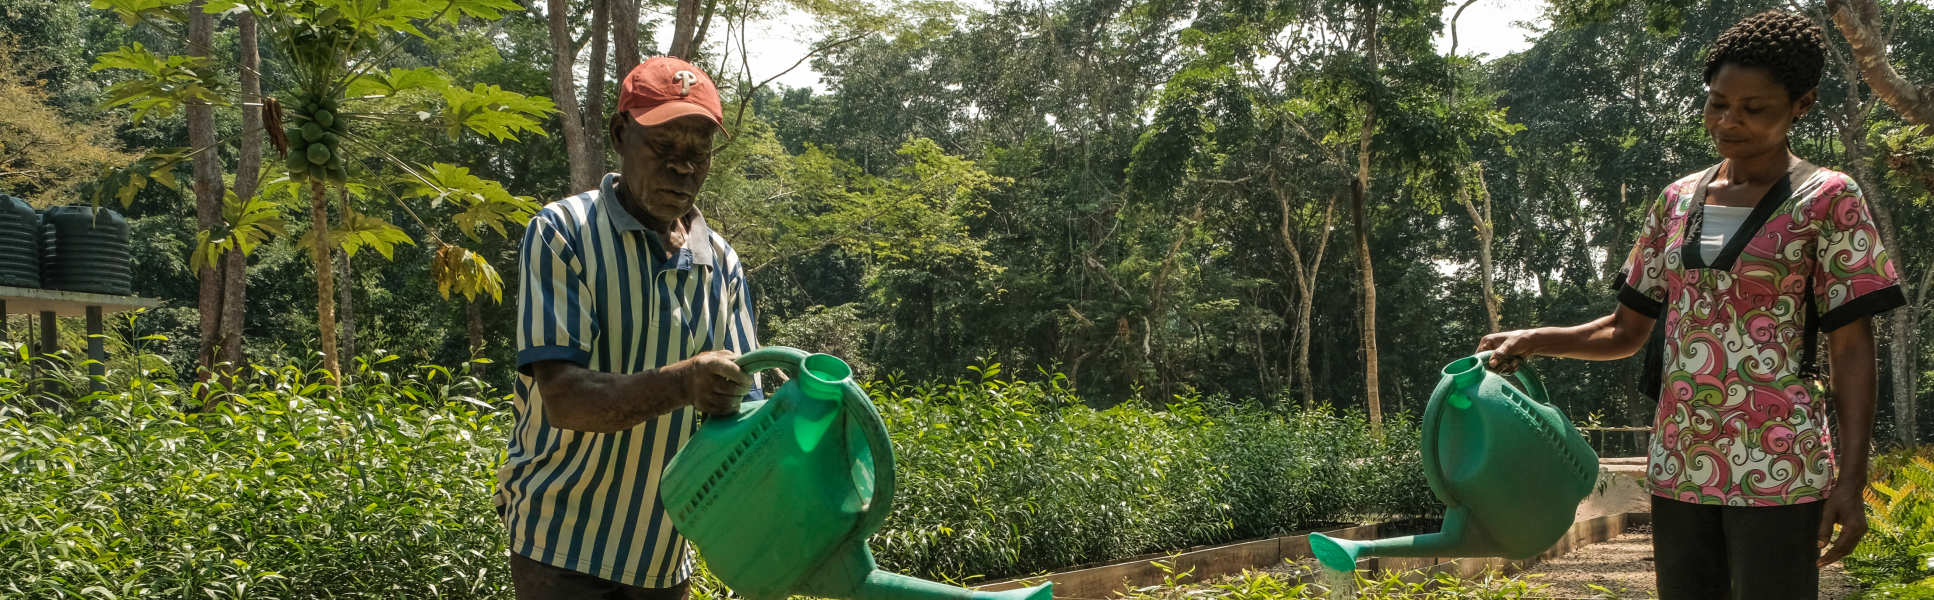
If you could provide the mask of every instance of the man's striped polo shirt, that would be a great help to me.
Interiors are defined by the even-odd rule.
[[[687,580],[692,568],[685,543],[666,516],[657,488],[664,466],[697,427],[694,410],[687,406],[617,433],[579,432],[551,425],[530,367],[535,361],[566,360],[603,372],[634,373],[668,365],[707,350],[752,351],[757,344],[746,277],[731,246],[709,229],[696,209],[687,217],[690,231],[685,247],[666,260],[663,240],[619,205],[616,173],[604,176],[599,188],[547,205],[529,222],[521,248],[515,425],[505,465],[498,471],[495,503],[509,530],[509,549],[533,560],[635,586],[668,587]]]

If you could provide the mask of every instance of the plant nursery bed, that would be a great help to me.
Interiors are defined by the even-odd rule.
[[[1237,573],[1247,569],[1278,564],[1285,560],[1312,556],[1307,537],[1310,532],[1349,538],[1376,538],[1383,523],[1314,529],[1290,535],[1188,549],[1174,552],[1148,554],[1117,562],[1078,568],[1051,574],[1000,580],[977,586],[978,590],[997,591],[1021,588],[1051,581],[1055,585],[1054,596],[1061,598],[1104,598],[1139,588],[1163,583],[1170,572],[1192,572],[1191,580],[1200,580]]]
[[[1264,571],[1285,582],[1320,583],[1321,570],[1310,551],[1306,534],[1222,545],[1178,553],[1151,555],[1116,563],[1046,575],[992,582],[977,589],[992,591],[1011,589],[1052,581],[1055,597],[1092,599],[1122,595],[1164,585],[1175,574],[1188,573],[1188,582],[1210,582],[1246,571]],[[1423,582],[1444,574],[1467,578],[1494,572],[1508,576],[1589,545],[1613,538],[1626,529],[1627,514],[1621,513],[1579,520],[1551,549],[1536,557],[1516,561],[1497,558],[1405,557],[1371,557],[1359,561],[1358,567],[1380,576],[1392,574],[1407,581]],[[1438,524],[1435,520],[1411,519],[1321,531],[1336,538],[1367,539],[1432,532]]]

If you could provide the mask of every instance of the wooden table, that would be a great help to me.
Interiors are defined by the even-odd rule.
[[[53,352],[58,346],[56,316],[85,316],[88,336],[87,356],[93,360],[89,367],[92,391],[102,391],[106,388],[102,379],[105,374],[105,351],[103,333],[103,314],[161,306],[162,302],[157,299],[115,295],[16,287],[0,286],[0,324],[4,324],[6,316],[15,312],[40,316],[39,339],[33,354],[39,357]],[[0,326],[0,341],[6,341],[7,332],[5,326]]]

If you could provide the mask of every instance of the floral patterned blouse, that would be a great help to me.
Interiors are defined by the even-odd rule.
[[[1825,499],[1833,487],[1833,457],[1823,399],[1815,399],[1802,379],[1802,369],[1814,361],[1815,335],[1906,303],[1897,275],[1857,184],[1846,174],[1801,163],[1770,189],[1710,265],[1699,251],[1706,190],[1718,166],[1687,176],[1668,186],[1649,211],[1621,278],[1619,302],[1640,313],[1664,320],[1663,381],[1649,449],[1648,479],[1653,494],[1691,503],[1740,506],[1790,505]]]

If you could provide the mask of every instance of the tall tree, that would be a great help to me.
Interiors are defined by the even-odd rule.
[[[220,150],[216,145],[214,104],[192,101],[185,106],[189,142],[192,148],[192,187],[195,199],[197,227],[203,231],[215,230],[223,226],[224,191]],[[225,265],[216,262],[201,265],[196,274],[199,285],[198,301],[199,327],[198,378],[204,378],[211,374],[221,346],[220,329],[225,297],[222,277],[226,272]],[[191,60],[205,64],[210,62],[215,17],[203,10],[203,0],[196,0],[188,5],[187,55]]]
[[[618,78],[624,77],[640,62],[639,17],[640,0],[605,0],[611,4],[610,12],[612,45],[612,53]]]
[[[265,97],[262,93],[261,64],[257,23],[253,14],[243,13],[236,16],[238,35],[238,74],[241,85],[242,119],[234,189],[234,198],[254,198],[258,190],[262,170],[263,106]],[[243,326],[246,315],[247,265],[248,257],[240,251],[225,251],[222,256],[222,312],[218,329],[221,349],[217,359],[232,369],[243,364]],[[224,211],[224,221],[233,223]]]
[[[562,140],[569,158],[570,182],[572,192],[596,189],[602,164],[594,164],[588,151],[592,146],[585,138],[601,133],[602,127],[586,127],[586,113],[579,108],[575,66],[579,45],[574,39],[569,2],[565,0],[548,0],[546,4],[552,51],[551,92],[561,126]],[[601,87],[603,81],[593,81],[592,86]]]
[[[590,0],[591,16],[591,27],[588,33],[590,50],[587,72],[582,120],[585,134],[582,141],[586,146],[581,156],[592,162],[593,176],[601,178],[604,173],[605,98],[611,26],[610,3],[616,0]],[[621,71],[616,74],[621,78],[629,71]],[[574,191],[582,191],[589,188],[578,188]]]
[[[1282,212],[1279,233],[1283,245],[1289,253],[1298,297],[1294,362],[1295,378],[1301,384],[1304,394],[1303,406],[1308,410],[1317,404],[1317,391],[1309,365],[1309,352],[1311,344],[1311,320],[1316,292],[1316,280],[1334,223],[1337,194],[1331,193],[1324,205],[1321,224],[1318,228],[1313,254],[1306,266],[1297,241],[1297,234],[1292,232],[1290,215],[1294,212],[1289,201],[1290,193],[1275,181],[1272,173],[1271,187],[1276,195]]]
[[[1356,237],[1360,287],[1360,329],[1365,377],[1366,403],[1372,429],[1380,432],[1382,413],[1379,379],[1380,374],[1376,322],[1376,288],[1369,236],[1369,226],[1364,213],[1372,182],[1372,162],[1371,145],[1376,129],[1377,108],[1371,94],[1367,89],[1359,101],[1361,115],[1357,153],[1358,171],[1350,189],[1352,220]],[[1380,2],[1373,0],[1365,7],[1360,7],[1360,24],[1356,34],[1367,65],[1366,72],[1373,78],[1378,77],[1378,63],[1381,46],[1378,37]]]
[[[283,90],[286,100],[265,101],[264,119],[279,151],[286,152],[286,175],[269,188],[308,196],[310,230],[306,236],[317,281],[317,324],[324,368],[340,381],[341,371],[336,345],[333,248],[375,247],[387,257],[395,243],[415,243],[403,230],[370,215],[358,214],[344,201],[341,229],[331,231],[327,195],[330,185],[349,193],[351,152],[404,173],[400,177],[358,169],[355,186],[408,185],[397,201],[420,198],[464,208],[453,220],[469,234],[486,226],[504,235],[506,224],[525,221],[536,206],[529,198],[509,195],[499,184],[470,175],[467,169],[445,164],[412,164],[364,138],[375,124],[433,125],[453,139],[467,131],[505,141],[520,133],[542,133],[537,120],[552,111],[551,102],[484,85],[461,89],[434,68],[378,69],[411,37],[427,39],[424,28],[451,27],[463,18],[495,19],[517,4],[508,0],[386,0],[344,11],[309,0],[195,0],[195,7],[178,0],[95,0],[135,24],[158,14],[184,23],[197,15],[249,12],[265,25],[279,54],[286,56],[291,88]],[[158,56],[137,43],[100,57],[95,69],[116,69],[134,72],[109,90],[110,105],[133,105],[135,118],[219,101],[204,59]],[[235,200],[222,208],[234,217],[225,229],[202,229],[192,256],[193,269],[219,264],[222,251],[248,251],[279,231],[278,205],[259,197]],[[500,297],[501,279],[483,258],[437,237],[432,226],[419,220],[418,225],[436,239],[438,261],[430,276],[444,290],[456,289],[471,297],[482,291]],[[131,171],[120,175],[120,193],[125,199],[152,178]],[[278,106],[294,108],[285,131]],[[178,155],[162,153],[155,161],[178,160]]]
[[[1840,69],[1845,91],[1837,111],[1824,107],[1837,129],[1848,167],[1858,181],[1868,184],[1862,187],[1885,246],[1897,254],[1904,252],[1901,233],[1895,218],[1895,205],[1885,197],[1886,187],[1874,169],[1874,159],[1868,137],[1876,102],[1861,91],[1863,77],[1870,91],[1908,120],[1927,125],[1934,116],[1934,91],[1914,89],[1887,60],[1886,39],[1881,32],[1879,8],[1873,0],[1835,0],[1828,2],[1827,9],[1845,37],[1846,47],[1829,42],[1828,65]],[[1910,297],[1908,304],[1880,317],[1888,349],[1888,369],[1897,443],[1911,444],[1918,440],[1917,408],[1920,298]],[[1826,15],[1810,13],[1817,25],[1828,28]],[[1914,287],[1905,284],[1903,292],[1912,293]]]

